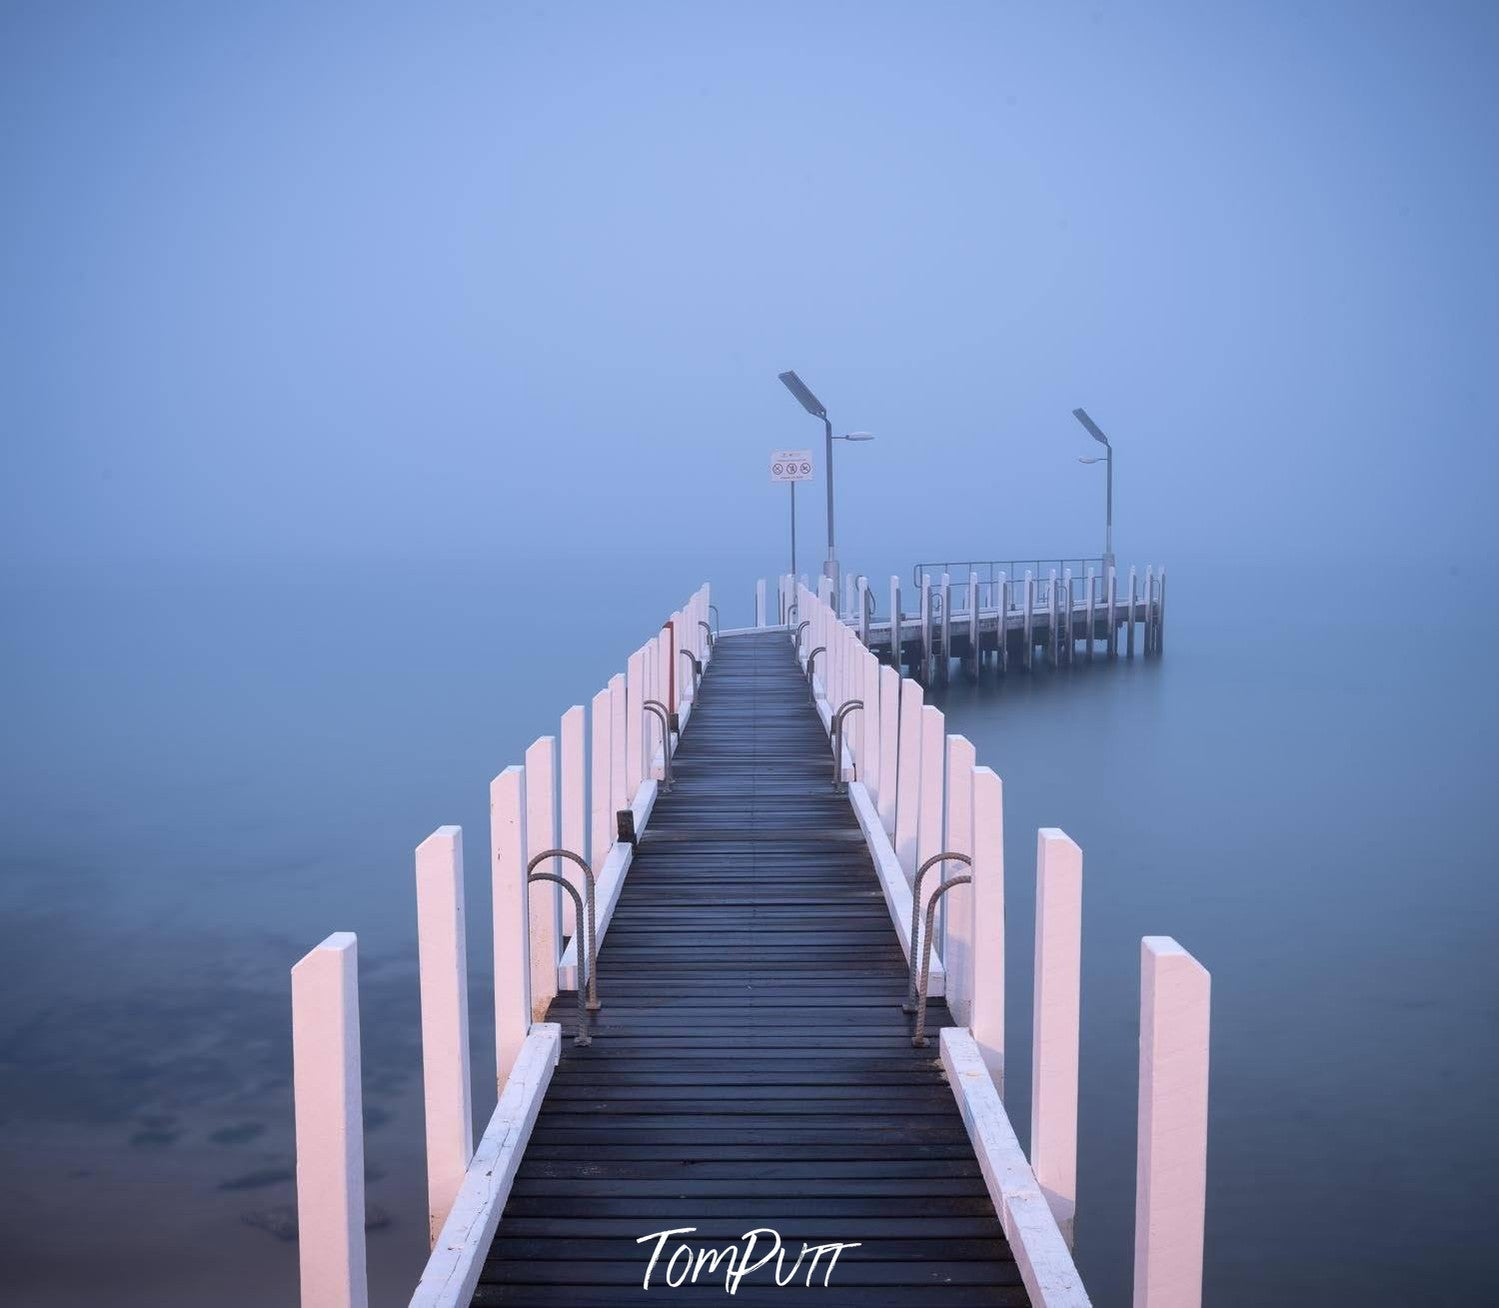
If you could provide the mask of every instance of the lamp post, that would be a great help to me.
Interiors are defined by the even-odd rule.
[[[1082,408],[1073,409],[1073,415],[1091,436],[1106,448],[1106,456],[1101,459],[1095,456],[1078,458],[1080,463],[1089,464],[1106,462],[1106,540],[1103,562],[1106,576],[1114,570],[1114,554],[1112,540],[1112,466],[1113,448],[1109,440]]]
[[[865,441],[874,439],[869,433],[858,432],[836,437],[825,407],[798,376],[794,371],[789,370],[778,374],[779,379],[808,413],[822,421],[825,429],[825,448],[827,491],[827,554],[823,569],[823,574],[837,584],[837,568],[835,547],[833,466],[832,449],[834,440]]]

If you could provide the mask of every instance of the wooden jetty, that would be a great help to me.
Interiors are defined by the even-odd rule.
[[[1149,567],[1118,574],[1111,568],[1083,566],[1076,573],[1063,562],[1060,570],[1008,572],[992,562],[963,564],[964,573],[930,573],[919,564],[905,596],[915,600],[914,609],[904,604],[901,578],[891,575],[884,618],[877,617],[877,596],[866,576],[846,575],[840,620],[857,628],[863,644],[925,685],[948,681],[954,661],[972,679],[987,665],[1001,674],[1035,667],[1038,660],[1052,668],[1101,657],[1133,656],[1159,656],[1164,650],[1165,572]],[[777,625],[796,624],[795,578],[786,574],[777,580]],[[757,626],[769,623],[763,592],[757,592]]]
[[[1023,1154],[1004,1108],[1004,871],[1001,781],[896,668],[882,663],[831,599],[790,582],[796,624],[713,633],[703,586],[591,701],[562,715],[558,740],[544,736],[490,785],[498,1105],[476,1146],[472,1137],[461,831],[441,826],[416,854],[431,1256],[411,1299],[413,1308],[500,1304],[608,1305],[723,1294],[758,1305],[811,1285],[820,1298],[863,1305],[1087,1305],[1070,1249],[1075,1216],[1082,853],[1061,830],[1038,832],[1031,1150]],[[1200,1303],[1207,1102],[1208,973],[1168,937],[1146,937],[1143,950],[1135,1304],[1161,1308]],[[292,969],[302,1303],[308,1308],[366,1308],[356,940],[339,932]]]

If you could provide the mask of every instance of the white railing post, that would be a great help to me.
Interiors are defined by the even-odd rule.
[[[333,933],[291,969],[296,1182],[301,1301],[304,1308],[365,1308],[368,1302],[365,1227],[364,1165],[356,936],[348,932]]]
[[[766,624],[765,606],[766,602],[766,585],[763,578],[756,581],[755,600],[755,626],[762,629]]]
[[[924,694],[920,684],[909,678],[902,678],[900,685],[899,731],[894,846],[898,861],[909,884],[914,875],[918,845],[921,763],[921,725]]]
[[[865,706],[854,715],[862,718],[859,731],[858,775],[868,790],[872,802],[878,804],[880,743],[879,664],[873,654],[862,644],[858,659],[860,680],[858,696]]]
[[[630,655],[627,664],[625,695],[626,709],[624,780],[623,808],[632,804],[644,776],[644,711],[646,668],[646,649],[642,647]]]
[[[550,882],[527,883],[532,1020],[543,1021],[558,986],[557,964],[560,953],[560,887]],[[525,752],[525,826],[527,862],[547,849],[556,847],[556,802],[555,737],[545,736],[537,739]],[[558,860],[553,857],[533,868],[533,872],[556,874]]]
[[[880,761],[878,767],[879,794],[877,810],[886,835],[893,839],[897,806],[901,678],[897,668],[882,664],[878,670],[880,735],[879,740]]]
[[[921,719],[920,768],[916,868],[944,849],[944,781],[945,717],[937,707],[923,704]],[[929,871],[923,883],[923,895],[928,898],[942,882],[955,873],[943,864]],[[923,931],[925,920],[925,902],[920,907]],[[939,916],[943,906],[939,901]]]
[[[1062,830],[1044,827],[1038,831],[1036,886],[1030,1163],[1067,1243],[1072,1245],[1076,1207],[1082,876],[1082,850]]]
[[[585,711],[582,705],[574,705],[563,714],[560,723],[560,840],[559,845],[586,858],[584,843],[587,826],[585,775]],[[561,901],[561,930],[563,938],[571,938],[578,928],[574,920],[575,908],[571,897],[555,886]],[[560,860],[557,868],[577,890],[581,898],[585,892],[582,870],[570,860]]]
[[[890,577],[889,599],[892,640],[890,665],[899,671],[901,664],[901,647],[900,580],[897,574]]]
[[[1002,1098],[1004,1091],[1004,896],[1003,789],[1001,779],[987,766],[973,769],[973,922],[971,1031]]]
[[[528,1034],[531,1019],[528,890],[526,879],[525,769],[511,765],[491,781],[490,794],[493,964],[497,1086],[502,1088]]]
[[[596,874],[601,869],[614,840],[614,812],[611,807],[613,796],[611,776],[612,748],[611,732],[613,715],[610,689],[608,685],[593,696],[590,707],[589,794],[589,847],[585,854]]]
[[[966,1026],[971,1018],[973,916],[972,885],[962,885],[945,895],[946,928],[942,958],[946,981],[946,998],[950,1012],[957,1023]],[[963,736],[954,734],[946,738],[946,771],[947,783],[945,848],[973,857],[973,785],[972,774],[976,759],[974,746]],[[972,871],[959,864],[950,867],[949,876],[958,876]]]
[[[932,663],[932,634],[931,581],[929,575],[922,573],[919,591],[919,609],[921,628],[921,667],[919,678],[923,685],[931,681]]]
[[[421,1030],[429,1215],[429,1248],[434,1244],[463,1180],[473,1150],[463,867],[461,827],[450,825],[439,828],[418,846],[415,854]]]
[[[1197,1308],[1201,1304],[1205,1205],[1210,1015],[1210,974],[1170,937],[1144,937],[1142,949],[1134,1284],[1134,1308]]]
[[[626,786],[627,732],[626,728],[628,699],[624,673],[615,673],[608,682],[609,704],[609,755],[608,776],[609,840],[612,846],[615,828],[615,813],[632,802]]]
[[[974,676],[976,680],[980,670],[980,651],[981,645],[979,588],[979,579],[976,571],[970,571],[967,590],[968,597],[969,635],[970,657]],[[954,890],[953,894],[962,893]]]
[[[653,639],[651,646],[652,651],[653,669],[650,681],[651,697],[670,711],[667,669],[669,636],[667,629],[661,629]],[[654,711],[648,717],[648,749],[647,762],[651,767],[647,775],[659,778],[664,774],[664,757],[671,747],[669,733]],[[663,756],[663,771],[659,774],[654,771],[654,761],[658,748]]]

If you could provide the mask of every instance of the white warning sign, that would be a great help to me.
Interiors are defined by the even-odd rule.
[[[808,480],[813,476],[813,465],[811,450],[777,450],[772,452],[770,465],[772,482],[792,482]]]

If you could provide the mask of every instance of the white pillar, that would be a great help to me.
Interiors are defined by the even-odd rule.
[[[1068,1244],[1072,1244],[1076,1203],[1082,879],[1082,850],[1062,830],[1044,827],[1038,831],[1037,859],[1030,1157],[1034,1173]]]
[[[973,934],[971,1031],[1002,1098],[1004,1091],[1004,898],[1003,791],[1001,779],[987,766],[973,769]]]
[[[610,690],[607,686],[593,696],[590,707],[590,757],[589,798],[590,806],[589,845],[585,854],[596,875],[601,868],[613,843],[615,818],[612,803],[611,765],[612,751],[612,710]]]
[[[557,963],[560,952],[560,887],[553,882],[528,883],[530,972],[532,1020],[543,1020],[557,989]],[[525,753],[526,858],[528,862],[546,849],[556,847],[556,808],[555,737],[545,735],[534,742]],[[538,865],[533,872],[556,873],[558,860],[553,857]]]
[[[917,842],[915,861],[916,868],[944,849],[944,785],[945,719],[940,709],[924,703],[921,716],[920,777]],[[924,882],[923,897],[929,896],[940,882],[953,873],[942,865],[928,872]],[[922,907],[924,929],[924,903]]]
[[[900,581],[898,575],[891,575],[890,580],[889,595],[892,638],[892,655],[890,665],[898,670],[901,664],[900,655]]]
[[[919,676],[924,684],[931,676],[932,632],[931,587],[930,577],[923,573],[921,577],[919,592],[919,611],[921,627],[921,667]]]
[[[497,1086],[502,1090],[528,1033],[531,1019],[528,890],[526,880],[525,769],[512,765],[492,780],[490,790],[492,921]]]
[[[946,997],[949,1010],[957,1024],[967,1026],[971,1016],[973,909],[972,885],[963,885],[946,894],[946,932],[942,957],[946,980]],[[974,746],[962,735],[948,735],[946,742],[946,847],[951,851],[973,856],[972,773],[976,759]],[[948,868],[949,877],[971,873],[971,869],[956,863]]]
[[[573,705],[562,716],[560,726],[560,846],[586,857],[585,840],[587,826],[585,776],[585,711],[582,705]],[[561,902],[561,929],[563,937],[571,937],[577,929],[574,919],[575,909],[571,898],[557,888]],[[581,869],[569,860],[557,860],[557,868],[578,891],[581,897],[584,893],[584,880]]]
[[[865,785],[873,802],[878,804],[880,723],[879,708],[879,665],[873,654],[861,645],[858,660],[860,683],[858,695],[865,707],[853,715],[862,719],[858,735],[859,748],[858,775]]]
[[[644,776],[644,710],[646,671],[646,650],[644,646],[629,656],[626,675],[626,744],[624,782],[624,803],[619,807],[627,807],[632,803]]]
[[[1142,947],[1134,1292],[1134,1308],[1197,1308],[1201,1304],[1205,1202],[1210,1009],[1210,974],[1170,937],[1144,937]]]
[[[667,635],[665,631],[659,631],[650,644],[651,671],[648,680],[651,699],[664,706],[668,697],[666,669],[666,651]],[[665,772],[654,768],[654,761],[658,750],[664,754],[669,747],[669,740],[657,712],[647,714],[647,776],[660,778]]]
[[[429,1218],[429,1248],[434,1244],[460,1187],[473,1151],[463,868],[461,827],[451,825],[440,827],[417,847],[415,856],[422,1047]]]
[[[976,571],[970,571],[967,590],[970,658],[972,662],[975,678],[979,673],[979,652],[981,643],[980,626],[979,579]],[[961,893],[956,891],[952,894]]]
[[[921,685],[910,678],[902,678],[900,687],[899,732],[899,750],[897,771],[896,830],[894,845],[897,858],[909,883],[914,876],[918,839],[921,766],[921,723],[924,694]]]
[[[886,834],[893,839],[894,834],[898,791],[898,763],[901,677],[895,667],[880,665],[879,670],[880,728],[879,747],[880,751],[878,813]]]
[[[755,600],[755,627],[760,628],[766,625],[765,605],[766,599],[766,585],[763,578],[756,581]]]
[[[610,726],[609,737],[610,756],[609,777],[610,842],[614,840],[615,820],[614,815],[619,809],[629,806],[633,797],[626,786],[627,756],[627,705],[628,699],[624,673],[615,673],[608,682]]]
[[[365,1233],[364,1166],[356,936],[351,933],[333,933],[291,969],[296,1177],[301,1299],[303,1308],[365,1308],[368,1302]]]

